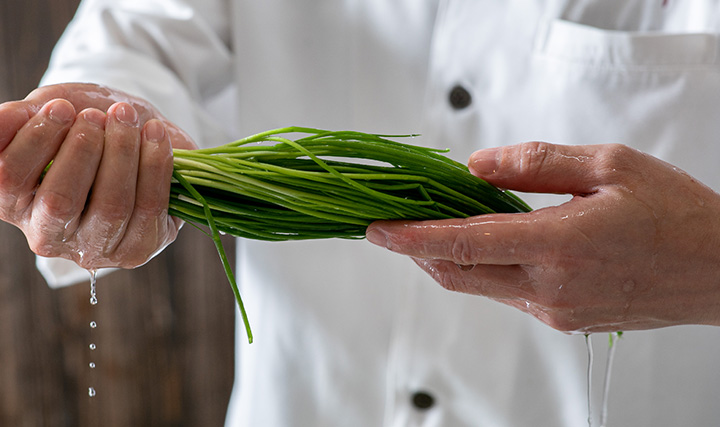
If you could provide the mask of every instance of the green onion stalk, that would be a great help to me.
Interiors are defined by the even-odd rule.
[[[470,173],[466,166],[443,155],[447,151],[397,142],[387,136],[351,131],[330,131],[298,127],[289,127],[263,132],[219,147],[195,150],[174,149],[174,168],[169,207],[169,213],[197,227],[206,226],[214,242],[241,312],[250,343],[253,339],[244,305],[220,238],[222,234],[246,238],[273,241],[334,238],[361,239],[372,221],[401,219],[418,220],[461,218],[490,213],[528,212],[531,208],[514,194],[500,190]]]

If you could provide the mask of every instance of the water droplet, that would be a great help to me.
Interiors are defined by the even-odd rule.
[[[88,270],[90,274],[90,301],[91,305],[96,305],[98,302],[96,288],[96,270],[92,269],[93,270]],[[88,394],[92,399],[96,394],[96,390],[92,387],[88,387]],[[97,326],[96,321],[90,321],[89,326],[94,330]],[[88,348],[92,351],[96,349],[96,344],[90,343]],[[94,362],[89,362],[89,369],[95,369],[96,365]]]
[[[96,288],[96,270],[89,270],[90,276],[90,283],[91,287],[90,292],[91,296],[90,299],[90,303],[95,306],[98,302]]]

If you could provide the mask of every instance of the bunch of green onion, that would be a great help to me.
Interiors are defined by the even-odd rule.
[[[260,133],[219,147],[196,150],[174,150],[174,167],[169,213],[194,225],[207,226],[214,241],[242,314],[250,343],[252,335],[242,301],[220,239],[221,234],[272,241],[330,238],[334,237],[356,239],[364,237],[366,227],[375,220],[409,219],[416,220],[459,218],[497,212],[526,212],[531,209],[515,195],[498,189],[469,173],[467,167],[444,156],[444,151],[396,142],[385,136],[349,131],[331,131],[294,127]],[[300,134],[299,138],[291,139],[289,134]]]

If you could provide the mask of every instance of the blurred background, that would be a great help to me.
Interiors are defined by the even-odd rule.
[[[98,280],[98,305],[90,306],[90,282],[51,291],[35,268],[34,259],[21,232],[12,226],[0,222],[0,426],[222,426],[233,380],[234,299],[211,240],[192,227],[186,225],[175,244],[144,266],[131,271],[119,271]],[[45,69],[53,46],[75,12],[79,0],[0,0],[0,102],[24,98],[36,86]],[[234,255],[233,241],[226,239],[224,244],[230,256]],[[96,388],[96,397],[88,397],[88,387]],[[97,328],[90,329],[90,321],[97,321]],[[89,350],[89,343],[96,343],[97,350]],[[97,365],[95,369],[88,368],[91,361]]]

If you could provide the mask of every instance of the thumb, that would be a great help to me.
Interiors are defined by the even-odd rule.
[[[480,150],[471,155],[468,167],[473,174],[501,188],[525,192],[572,194],[591,192],[599,185],[595,168],[598,164],[596,157],[600,146],[581,146],[559,145],[541,142],[530,142],[510,146]]]

